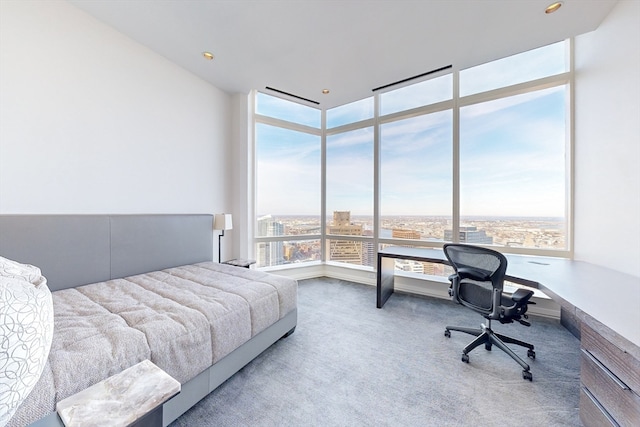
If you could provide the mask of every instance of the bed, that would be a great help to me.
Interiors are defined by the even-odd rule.
[[[254,270],[212,262],[213,230],[211,215],[0,215],[0,256],[40,268],[52,295],[54,318],[53,338],[47,362],[35,387],[15,412],[7,426],[63,426],[54,410],[56,402],[146,359],[150,360],[181,383],[181,392],[163,406],[163,426],[170,423],[267,348],[294,330],[297,322],[297,282],[292,279]]]

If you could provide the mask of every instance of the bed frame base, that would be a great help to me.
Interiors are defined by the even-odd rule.
[[[290,330],[295,329],[297,321],[297,310],[294,310],[278,321],[260,333],[206,370],[182,386],[181,393],[163,405],[163,426],[166,426],[172,422],[232,376],[268,348],[282,338],[289,335]]]
[[[38,266],[48,281],[48,286],[52,291],[184,265],[213,260],[213,214],[169,214],[164,215],[0,215],[0,255],[16,261]],[[163,425],[167,426],[239,370],[282,337],[291,333],[296,325],[298,312],[294,310],[188,382],[182,385],[182,392],[163,405]],[[65,427],[55,412],[31,424],[34,427]]]
[[[175,420],[268,348],[282,338],[289,336],[295,328],[297,321],[297,310],[294,310],[278,321],[248,341],[228,355],[186,383],[182,385],[181,392],[163,405],[163,426],[165,427]],[[31,424],[30,427],[65,427],[60,417],[55,412]]]

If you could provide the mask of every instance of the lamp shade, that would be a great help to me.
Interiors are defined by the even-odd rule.
[[[230,214],[215,214],[214,219],[214,227],[213,225],[214,230],[229,230],[233,228],[232,225],[232,215]]]

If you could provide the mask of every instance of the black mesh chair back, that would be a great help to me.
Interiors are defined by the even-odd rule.
[[[457,279],[459,283],[454,283],[452,296],[458,302],[481,313],[486,317],[498,319],[500,314],[493,313],[493,308],[501,304],[504,279],[507,268],[507,259],[503,254],[487,248],[475,246],[458,244],[446,244],[443,249],[446,256],[456,273],[451,279]]]
[[[445,336],[450,337],[453,330],[473,335],[477,338],[463,349],[462,361],[469,363],[468,353],[483,343],[486,350],[491,350],[494,344],[508,354],[523,367],[523,378],[532,380],[532,375],[529,366],[504,343],[514,344],[528,348],[527,356],[535,360],[534,346],[528,343],[496,333],[491,329],[491,320],[497,320],[503,323],[511,323],[515,320],[526,326],[531,326],[526,320],[527,305],[534,303],[529,301],[533,294],[532,290],[519,289],[511,295],[503,294],[505,277],[508,263],[504,255],[492,249],[471,245],[450,243],[443,246],[444,253],[455,272],[449,279],[451,283],[449,293],[455,301],[479,313],[489,321],[487,325],[482,324],[481,329],[452,326],[445,327]]]

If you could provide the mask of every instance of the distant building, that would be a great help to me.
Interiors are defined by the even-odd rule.
[[[463,227],[460,227],[459,238],[459,243],[480,244],[493,244],[493,237],[487,236],[485,230],[477,230],[477,227],[473,226],[467,226]],[[444,235],[444,240],[449,242],[453,241],[453,230],[445,230]]]
[[[340,240],[330,239],[327,245],[327,261],[335,261],[359,265],[363,265],[363,243],[359,241]],[[327,234],[351,236],[362,236],[363,232],[362,225],[355,225],[351,223],[350,215],[350,211],[334,211],[332,224],[327,226]]]
[[[425,272],[424,269],[423,263],[421,262],[409,260],[395,259],[395,269],[398,270],[411,272],[423,274]]]
[[[421,233],[418,231],[410,229],[398,229],[394,228],[392,231],[392,238],[405,239],[420,240],[421,238]]]
[[[350,211],[334,211],[333,213],[333,217],[332,226],[350,226],[351,224],[350,215]]]
[[[438,263],[431,263],[423,262],[424,274],[429,275],[443,277],[447,277],[453,273],[453,269],[449,266],[444,264]]]
[[[273,266],[285,263],[284,244],[283,242],[261,242],[257,244],[257,253],[256,251],[257,262],[259,266]],[[268,215],[257,219],[257,235],[263,237],[268,237],[284,235],[284,225],[280,222],[273,219],[271,215]]]
[[[422,262],[424,275],[425,274],[430,275],[438,275],[436,268],[436,264],[434,263],[430,263]]]
[[[288,245],[283,247],[283,256],[285,260],[290,261],[291,261],[294,255],[295,251],[295,247],[291,245]]]
[[[375,267],[377,258],[377,253],[376,248],[373,242],[362,242],[363,253],[362,258],[363,256],[363,261],[362,265],[371,267]],[[373,233],[372,230],[364,230],[363,233],[364,236],[373,237]]]

